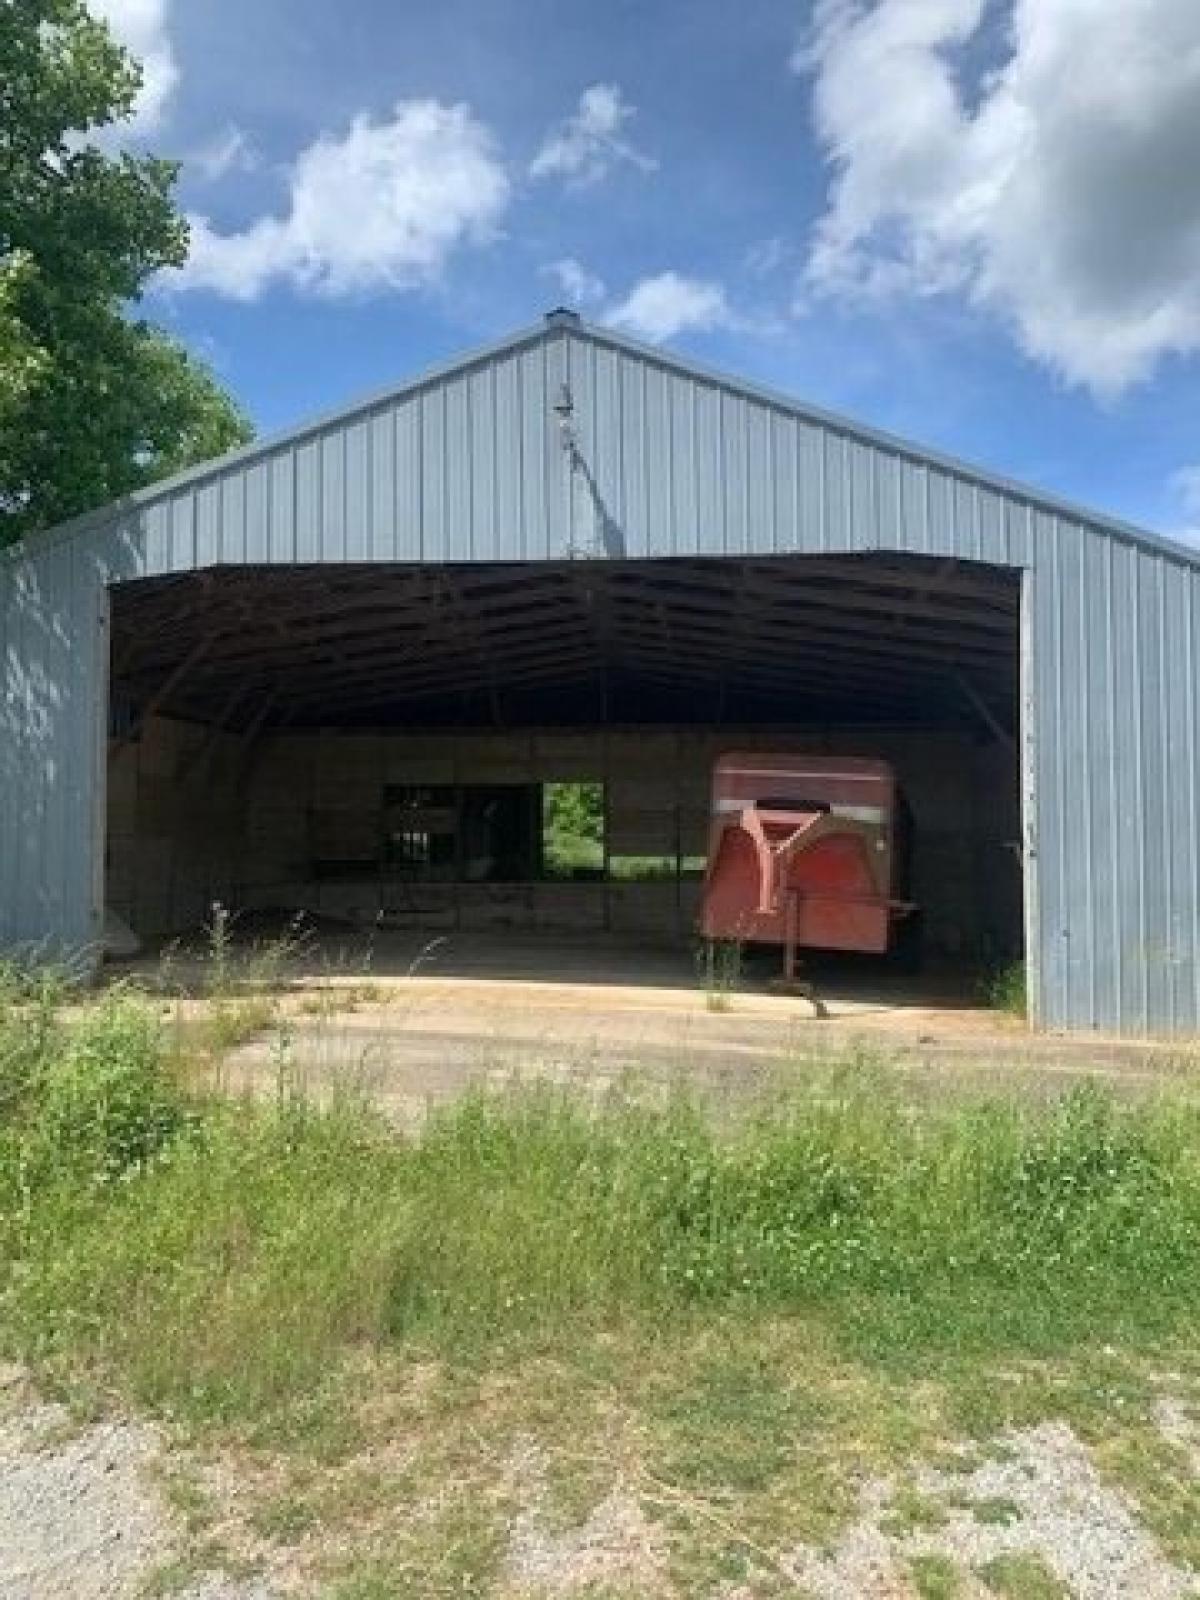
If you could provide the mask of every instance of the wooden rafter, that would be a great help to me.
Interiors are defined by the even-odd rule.
[[[966,708],[956,674],[973,686],[988,710],[1014,691],[1018,593],[1009,576],[981,567],[929,559],[864,556],[710,558],[429,567],[232,568],[207,575],[206,584],[186,577],[118,588],[114,604],[113,683],[143,703],[142,718],[162,708],[221,727],[232,725],[237,696],[272,695],[265,716],[272,727],[290,714],[343,716],[369,704],[395,706],[487,697],[498,719],[508,693],[612,684],[720,685],[727,700],[744,704],[746,694],[873,700],[880,704]]]

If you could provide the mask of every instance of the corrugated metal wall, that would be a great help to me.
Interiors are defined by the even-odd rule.
[[[26,559],[0,564],[0,661],[0,943],[94,939],[99,926],[97,709],[106,702],[100,627],[106,583],[222,563],[534,560],[593,550],[615,555],[907,552],[1008,565],[1027,572],[1025,753],[1032,951],[1040,1018],[1044,1023],[1177,1032],[1200,1029],[1200,873],[1197,808],[1200,708],[1196,654],[1200,625],[1200,567],[1183,556],[963,469],[594,332],[559,322],[354,412],[165,486],[149,497],[38,541]],[[571,472],[553,407],[564,381],[570,384],[582,471]]]
[[[0,951],[14,944],[56,952],[79,950],[96,939],[102,876],[98,805],[102,794],[107,683],[107,597],[91,553],[77,541],[62,540],[22,562],[0,564]]]

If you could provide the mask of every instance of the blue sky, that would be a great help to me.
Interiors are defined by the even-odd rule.
[[[302,420],[530,322],[555,303],[824,405],[1176,536],[1200,527],[1200,12],[1194,0],[973,0],[518,0],[239,0],[90,0],[147,65],[146,88],[129,139],[184,160],[180,196],[195,225],[192,264],[151,296],[150,311],[209,359],[265,432]]]

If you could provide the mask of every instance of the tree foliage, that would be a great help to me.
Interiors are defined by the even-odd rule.
[[[595,781],[553,783],[547,786],[546,809],[548,826],[568,835],[597,845],[602,842],[604,833],[604,784]]]
[[[596,877],[602,873],[604,865],[604,827],[605,791],[603,783],[595,781],[553,782],[544,787],[543,846],[545,871],[551,878]]]
[[[174,162],[99,147],[94,136],[128,118],[141,82],[140,68],[77,0],[0,0],[0,545],[89,509],[248,439],[249,423],[203,365],[160,329],[131,313],[151,277],[187,258],[187,228],[172,199],[178,168]]]

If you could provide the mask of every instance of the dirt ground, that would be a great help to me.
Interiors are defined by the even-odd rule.
[[[1052,1093],[1075,1081],[1098,1077],[1132,1091],[1191,1074],[1200,1063],[1200,1051],[1178,1045],[1032,1032],[1022,1021],[983,1006],[973,985],[953,973],[905,979],[870,963],[828,963],[808,970],[823,1015],[805,997],[774,990],[770,965],[742,972],[729,984],[706,982],[688,951],[601,938],[548,940],[512,935],[453,935],[423,942],[408,934],[384,933],[367,938],[325,932],[290,963],[283,1026],[234,1050],[227,1065],[233,1087],[260,1085],[284,1068],[318,1091],[339,1083],[364,1087],[404,1119],[476,1082],[551,1077],[599,1090],[635,1073],[685,1081],[708,1093],[739,1095],[838,1060],[859,1059],[908,1076],[917,1089],[987,1091],[1013,1086]],[[200,983],[203,960],[180,952],[172,965],[176,983]]]

